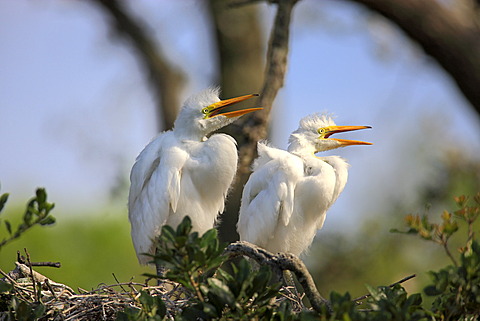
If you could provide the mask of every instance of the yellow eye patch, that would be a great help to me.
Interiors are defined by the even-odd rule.
[[[317,131],[320,136],[320,138],[325,138],[325,135],[328,131],[328,127],[323,127],[325,128],[319,128]]]

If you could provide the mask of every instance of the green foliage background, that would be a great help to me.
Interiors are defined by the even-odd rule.
[[[365,294],[365,283],[373,286],[390,284],[410,274],[417,274],[416,278],[404,284],[409,293],[420,292],[430,280],[427,272],[450,263],[439,246],[408,236],[388,232],[390,228],[403,226],[403,213],[392,213],[388,219],[367,218],[358,231],[348,231],[344,233],[323,231],[318,235],[308,255],[304,259],[320,291],[325,294],[335,291],[342,293],[348,291],[353,297]],[[132,279],[143,283],[143,273],[153,273],[153,268],[139,266],[130,238],[130,228],[125,209],[114,209],[110,208],[86,215],[74,215],[67,217],[66,213],[59,213],[55,208],[52,213],[58,221],[52,226],[41,227],[37,226],[0,250],[0,267],[5,273],[13,269],[17,250],[28,249],[33,261],[60,261],[62,265],[61,269],[49,268],[38,268],[39,272],[44,274],[55,281],[67,284],[74,288],[79,287],[87,290],[97,288],[100,283],[116,283],[112,273],[122,282]],[[25,208],[7,203],[1,218],[10,220],[15,228]],[[456,236],[452,241],[452,252],[465,241]],[[6,232],[5,227],[0,226],[0,237]],[[453,199],[447,208],[454,209]]]
[[[112,284],[116,282],[112,273],[121,281],[127,281],[134,277],[136,281],[143,281],[142,273],[153,272],[153,268],[141,267],[138,263],[130,238],[130,229],[127,217],[126,210],[117,210],[107,209],[85,215],[74,215],[67,217],[67,213],[60,213],[54,209],[52,214],[56,217],[57,221],[53,226],[42,227],[36,226],[24,234],[21,238],[10,243],[0,250],[0,267],[3,271],[7,272],[13,269],[17,250],[22,251],[25,247],[29,251],[32,261],[59,261],[63,265],[59,269],[48,267],[36,269],[41,273],[55,281],[70,285],[73,288],[80,287],[87,290],[95,288],[102,283]],[[17,205],[13,208],[8,203],[0,218],[9,220],[15,228],[25,209]],[[6,232],[5,226],[0,226],[0,236],[3,237]]]

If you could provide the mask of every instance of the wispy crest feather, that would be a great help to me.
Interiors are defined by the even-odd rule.
[[[184,105],[185,107],[189,107],[198,108],[198,106],[207,106],[211,104],[212,104],[212,97],[217,97],[217,101],[220,101],[219,97],[221,92],[221,91],[220,87],[216,86],[215,87],[211,87],[204,90],[196,94],[191,96],[185,101]]]
[[[298,135],[296,134],[312,134],[317,135],[317,130],[322,127],[334,126],[335,125],[332,114],[324,112],[325,113],[316,113],[306,116],[301,119],[299,123],[299,127],[290,135],[289,140],[289,145]]]

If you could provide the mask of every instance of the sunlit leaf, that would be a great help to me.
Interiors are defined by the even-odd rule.
[[[42,224],[43,226],[47,225],[51,225],[55,223],[56,221],[56,219],[55,218],[51,216],[47,216],[47,217],[43,219],[39,222],[41,226]]]

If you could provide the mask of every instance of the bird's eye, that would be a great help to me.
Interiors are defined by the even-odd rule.
[[[325,134],[325,129],[324,128],[320,128],[320,130],[319,128],[317,132],[321,135]]]
[[[202,113],[206,115],[207,113],[208,115],[208,108],[203,108],[202,111]]]

